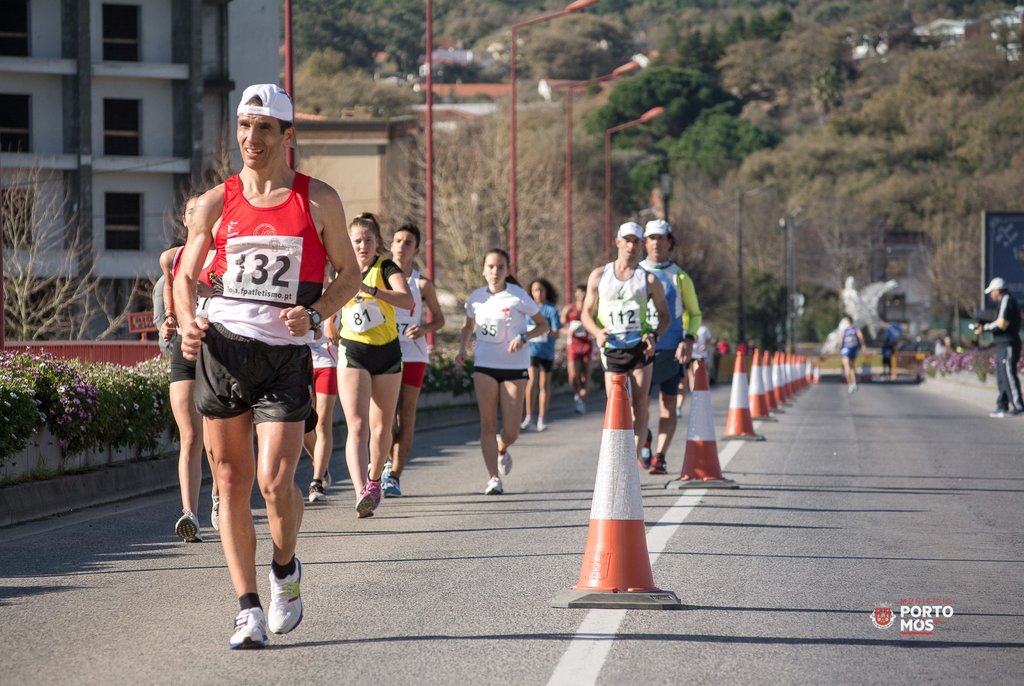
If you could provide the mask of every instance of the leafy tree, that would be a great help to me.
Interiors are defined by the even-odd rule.
[[[606,74],[629,60],[633,51],[630,36],[618,22],[607,18],[586,14],[570,16],[551,23],[531,28],[521,37],[525,39],[520,54],[529,74],[537,78],[550,78],[582,80]]]
[[[617,141],[641,139],[651,141],[667,138],[676,138],[697,119],[704,110],[721,104],[725,111],[738,115],[739,101],[706,75],[696,70],[661,66],[648,68],[641,73],[623,81],[614,89],[606,104],[591,115],[586,122],[588,130],[594,133],[600,133],[617,124],[636,119],[653,107],[664,106],[666,111],[664,115],[653,120],[642,127],[637,127],[616,137]],[[643,134],[633,133],[642,128]]]
[[[779,136],[772,131],[758,127],[747,121],[727,113],[721,105],[704,111],[693,125],[684,132],[681,137],[669,146],[670,161],[676,164],[698,169],[711,177],[720,177],[727,168],[736,166],[754,151],[772,147],[779,142]]]
[[[778,350],[784,338],[786,309],[784,290],[779,280],[775,275],[752,269],[745,277],[744,302],[744,313],[746,333],[759,347]]]

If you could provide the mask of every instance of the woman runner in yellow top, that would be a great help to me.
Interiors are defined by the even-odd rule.
[[[363,212],[350,223],[349,235],[362,275],[360,291],[342,308],[338,367],[339,395],[347,424],[346,461],[357,496],[356,512],[359,518],[370,517],[379,504],[382,493],[380,480],[393,438],[392,430],[401,381],[402,359],[394,308],[412,308],[414,303],[406,278],[397,264],[380,256],[382,241],[379,223],[374,215]]]

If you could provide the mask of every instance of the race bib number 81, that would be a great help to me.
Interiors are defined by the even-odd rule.
[[[228,239],[226,245],[226,268],[223,280],[223,293],[227,297],[285,305],[296,304],[299,284],[299,276],[303,237],[293,236],[244,236]]]

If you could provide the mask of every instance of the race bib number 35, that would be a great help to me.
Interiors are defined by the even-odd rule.
[[[506,319],[490,318],[477,318],[476,336],[479,341],[493,343],[501,343],[506,341],[508,337],[508,328]]]
[[[223,280],[223,293],[227,297],[285,305],[296,304],[299,284],[299,276],[303,237],[293,236],[245,236],[227,239],[226,248],[226,268]]]

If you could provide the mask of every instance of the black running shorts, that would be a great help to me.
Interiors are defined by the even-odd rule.
[[[675,356],[675,349],[667,349],[663,350],[656,350],[654,358],[650,392],[652,396],[660,393],[667,396],[673,396],[678,395],[678,385],[682,375],[682,368]]]
[[[170,363],[169,367],[170,377],[170,383],[174,383],[180,381],[195,381],[196,377],[196,362],[185,359],[181,350],[181,337],[176,333],[169,342],[171,349]]]
[[[312,357],[308,345],[271,345],[234,334],[216,323],[207,329],[197,363],[194,397],[198,411],[204,416],[212,418],[232,418],[252,409],[254,423],[305,421],[311,412]]]
[[[639,369],[653,363],[653,358],[646,357],[646,347],[643,342],[631,348],[625,349],[616,349],[606,348],[601,351],[602,364],[607,372],[616,373],[627,373],[635,369]]]
[[[474,373],[479,373],[492,378],[499,382],[523,380],[528,380],[529,376],[528,369],[502,369],[486,367],[474,367]]]
[[[351,368],[368,371],[371,376],[402,373],[402,358],[400,342],[397,338],[391,342],[381,345],[375,345],[349,340],[343,338],[340,340],[338,365],[338,369]]]

